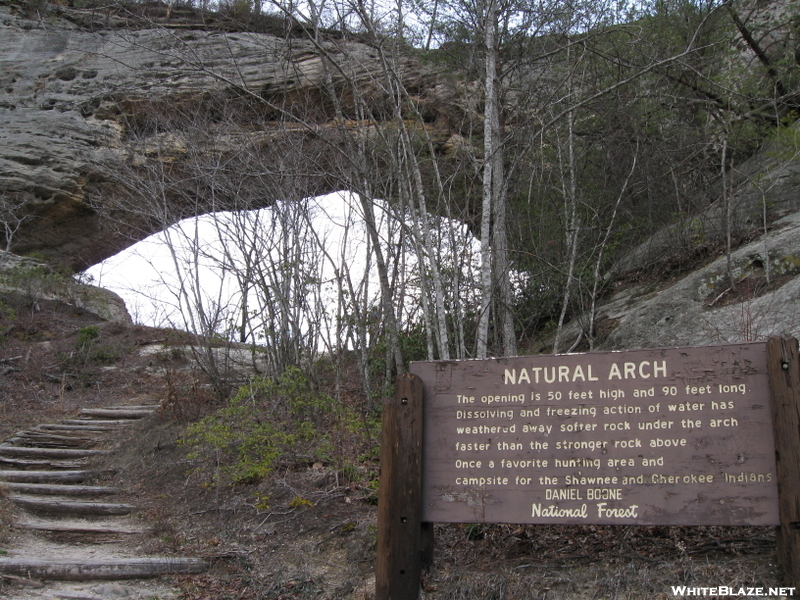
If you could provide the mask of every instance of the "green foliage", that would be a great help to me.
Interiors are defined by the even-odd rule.
[[[6,335],[12,324],[16,319],[16,313],[13,308],[7,305],[4,301],[0,300],[0,346],[6,341]]]
[[[219,4],[219,12],[228,16],[241,19],[250,15],[253,13],[253,2],[250,0],[227,0]]]
[[[410,323],[398,334],[401,351],[406,364],[412,361],[428,360],[425,328],[422,322]],[[371,349],[371,357],[369,362],[371,378],[376,381],[380,381],[386,373],[386,360],[389,343],[388,334],[383,334]],[[394,385],[391,377],[389,381],[384,381],[382,387],[382,394],[389,395],[393,393],[390,388]]]
[[[368,504],[377,505],[378,501],[379,483],[379,479],[376,477],[372,477],[368,482],[366,486],[366,492],[367,492],[365,500]]]
[[[265,495],[260,493],[257,493],[254,498],[255,502],[254,506],[257,510],[261,511],[265,511],[271,509],[271,499],[269,495]]]
[[[92,343],[95,340],[99,337],[99,326],[87,326],[79,330],[76,341],[76,346],[78,350],[86,350]]]
[[[208,473],[217,485],[227,483],[249,483],[265,478],[279,465],[289,467],[312,463],[316,461],[341,463],[341,437],[348,436],[357,420],[357,415],[343,404],[335,402],[331,397],[314,390],[309,381],[298,367],[289,367],[277,378],[256,378],[240,388],[224,407],[189,427],[181,443],[189,448],[189,458],[197,462],[199,470]]]
[[[92,363],[100,365],[106,365],[111,364],[120,359],[121,353],[120,348],[114,346],[109,344],[99,344],[100,334],[100,328],[97,326],[86,326],[79,330],[75,341],[76,352],[72,357],[72,362],[78,364],[83,364]]]
[[[122,343],[111,338],[104,339],[102,334],[108,330],[104,330],[97,326],[93,325],[80,328],[77,332],[74,344],[74,350],[57,354],[63,376],[77,381],[80,386],[86,388],[96,385],[102,380],[101,373],[97,366],[108,365],[118,362],[124,354],[129,351],[128,347]]]
[[[297,495],[287,504],[287,507],[290,508],[313,507],[313,502],[301,496]]]
[[[478,523],[473,523],[465,526],[464,528],[465,536],[468,540],[473,541],[478,541],[484,539],[485,534],[488,526],[486,524]]]
[[[3,273],[0,277],[0,284],[13,290],[17,290],[25,296],[27,301],[33,306],[41,299],[56,296],[66,296],[71,281],[69,277],[42,264],[28,264]]]
[[[110,346],[101,346],[92,349],[89,353],[88,358],[91,362],[101,365],[109,365],[119,360],[121,356],[119,350]]]

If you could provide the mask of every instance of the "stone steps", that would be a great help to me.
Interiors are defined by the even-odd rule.
[[[108,424],[104,425],[88,420],[70,420],[59,424],[41,424],[37,426],[40,430],[47,431],[62,431],[85,432],[111,432],[119,429],[119,424]]]
[[[131,523],[117,519],[112,521],[106,520],[68,518],[55,520],[51,519],[37,519],[32,517],[14,523],[15,529],[39,531],[59,534],[116,535],[136,535],[146,533],[146,529]]]
[[[76,581],[129,579],[155,577],[160,575],[201,573],[207,569],[205,561],[196,558],[174,557],[144,557],[140,558],[126,558],[83,560],[79,559],[30,559],[0,558],[0,573],[22,577],[31,577],[41,579],[54,579]]]
[[[25,494],[29,494],[67,496],[85,496],[94,497],[99,496],[112,495],[120,493],[120,488],[108,486],[97,486],[95,485],[83,486],[67,484],[55,484],[0,481],[0,491],[13,492]]]
[[[154,404],[82,409],[77,417],[58,423],[46,423],[17,433],[0,445],[0,491],[26,514],[12,525],[30,539],[19,550],[9,549],[8,556],[0,556],[0,578],[13,582],[29,580],[68,581],[93,581],[125,579],[138,580],[169,574],[200,573],[208,567],[203,560],[191,557],[128,556],[124,546],[108,548],[124,539],[147,531],[127,516],[139,510],[134,504],[106,501],[122,491],[118,487],[96,484],[92,481],[112,475],[113,471],[88,466],[104,457],[110,434],[153,414],[158,407]],[[87,591],[87,598],[101,597]],[[59,538],[69,540],[68,544],[57,542]]]
[[[70,459],[87,457],[101,455],[105,451],[93,449],[53,448],[48,447],[30,446],[20,446],[0,444],[0,456],[4,457],[41,458]]]
[[[33,483],[45,483],[52,482],[75,483],[95,479],[115,474],[114,470],[0,470],[0,481],[10,482]]]
[[[70,470],[81,469],[87,466],[88,462],[86,459],[70,460],[54,459],[50,460],[25,458],[19,458],[0,456],[0,469],[15,469],[22,470],[29,469],[52,470],[54,471],[60,469]]]
[[[77,516],[92,515],[96,516],[113,515],[127,515],[136,511],[137,507],[129,504],[79,501],[67,499],[57,496],[39,497],[20,494],[7,494],[8,499],[17,505],[29,511],[39,513]]]

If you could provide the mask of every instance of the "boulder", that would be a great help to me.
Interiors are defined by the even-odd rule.
[[[25,296],[34,304],[44,300],[52,300],[87,311],[107,321],[130,324],[132,320],[121,297],[114,292],[79,281],[70,274],[56,271],[48,264],[29,257],[22,257],[0,250],[0,292],[15,293]]]

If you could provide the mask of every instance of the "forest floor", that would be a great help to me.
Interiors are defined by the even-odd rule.
[[[32,424],[70,417],[83,407],[161,402],[165,409],[131,429],[105,461],[120,471],[116,479],[143,508],[140,517],[151,532],[141,545],[147,552],[206,557],[212,566],[206,574],[176,577],[172,582],[186,600],[269,599],[368,599],[374,596],[376,516],[374,477],[378,467],[376,458],[351,457],[356,468],[345,470],[320,461],[279,465],[270,476],[236,485],[215,485],[199,474],[181,440],[189,423],[212,410],[208,385],[185,352],[189,337],[178,332],[106,323],[70,307],[42,303],[35,312],[20,299],[3,297],[3,342],[0,346],[0,440]],[[666,599],[683,595],[674,587],[729,587],[736,597],[764,597],[782,582],[776,563],[773,527],[693,527],[465,525],[448,524],[435,527],[434,566],[425,576],[422,597],[431,600]],[[0,496],[0,554],[13,545],[16,533],[10,525],[14,509]]]

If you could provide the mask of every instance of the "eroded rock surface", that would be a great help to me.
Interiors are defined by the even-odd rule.
[[[284,110],[302,105],[314,109],[307,122],[314,127],[325,127],[335,117],[330,98],[339,98],[346,106],[354,85],[360,96],[379,106],[386,94],[377,80],[382,67],[375,47],[331,35],[317,43],[293,36],[208,29],[194,12],[187,19],[124,15],[54,7],[45,15],[26,14],[20,5],[0,2],[0,183],[4,202],[23,202],[21,213],[26,219],[14,239],[13,252],[20,254],[39,252],[79,270],[96,263],[159,228],[143,219],[131,224],[130,211],[115,227],[98,219],[97,205],[113,206],[115,186],[109,184],[116,165],[129,165],[151,149],[165,150],[165,121],[170,111],[192,112],[205,97],[257,99],[263,113],[273,109],[276,121]],[[395,63],[405,78],[433,91],[443,86],[415,62],[403,58]],[[320,173],[304,182],[299,194],[313,194],[336,190],[336,182]],[[207,144],[215,147],[236,142],[223,127],[207,126]],[[174,152],[171,160],[181,160],[181,131],[172,131],[168,142]],[[308,129],[298,126],[294,132],[283,129],[281,135],[302,137]]]
[[[794,212],[773,223],[770,233],[742,246],[731,253],[731,278],[729,274],[727,257],[723,255],[678,278],[667,281],[648,279],[644,282],[625,285],[599,307],[595,326],[597,350],[623,350],[639,348],[694,346],[762,340],[775,335],[800,335],[800,212]],[[566,339],[577,339],[581,327],[586,331],[588,322],[585,315],[572,321],[565,330]]]
[[[37,303],[47,300],[52,300],[73,307],[87,311],[107,321],[128,324],[133,322],[122,298],[117,294],[109,290],[75,280],[69,274],[56,272],[50,265],[28,257],[22,257],[0,250],[0,292],[12,292],[26,297],[35,311]]]

